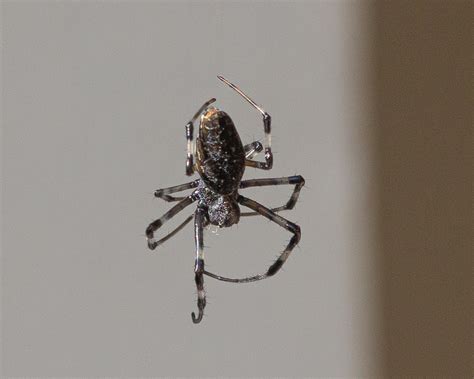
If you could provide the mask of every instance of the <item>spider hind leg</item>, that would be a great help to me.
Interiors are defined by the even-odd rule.
[[[237,279],[225,277],[204,270],[204,274],[218,280],[236,283],[246,283],[265,279],[274,275],[278,272],[287,260],[295,246],[297,245],[301,237],[301,230],[299,226],[280,216],[270,209],[251,199],[239,195],[237,201],[241,204],[253,210],[259,214],[276,223],[293,234],[285,249],[273,264],[269,267],[265,273],[260,274],[253,276]]]

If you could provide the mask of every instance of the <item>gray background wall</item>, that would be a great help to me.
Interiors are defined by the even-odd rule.
[[[387,373],[467,373],[469,362],[469,258],[468,124],[470,117],[468,2],[451,7],[431,2],[378,5],[347,2],[271,3],[30,3],[8,2],[2,4],[2,169],[2,367],[4,376],[360,376]],[[184,124],[206,98],[217,96],[219,106],[232,116],[245,143],[263,137],[260,116],[214,77],[224,74],[264,106],[273,117],[274,169],[269,173],[248,169],[246,178],[303,174],[307,183],[296,209],[283,215],[301,225],[304,237],[280,275],[267,281],[239,286],[206,279],[209,302],[204,320],[198,327],[191,323],[190,312],[195,310],[193,232],[190,226],[152,254],[145,248],[144,227],[170,206],[152,198],[153,189],[186,182]],[[258,273],[268,266],[289,239],[288,233],[263,219],[251,218],[228,230],[206,232],[206,258],[208,269],[230,276]],[[288,198],[291,188],[263,188],[245,193],[267,205],[279,205]]]

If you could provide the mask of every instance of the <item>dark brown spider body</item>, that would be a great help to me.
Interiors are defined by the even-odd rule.
[[[199,135],[196,141],[196,168],[203,182],[198,187],[199,201],[207,211],[206,218],[212,224],[221,227],[228,227],[239,222],[240,216],[240,209],[237,203],[237,190],[245,169],[245,151],[239,135],[232,120],[228,114],[210,106],[202,116],[199,129]]]
[[[194,229],[196,252],[194,269],[197,294],[198,315],[191,313],[193,323],[198,323],[202,320],[206,303],[206,293],[204,289],[204,275],[226,282],[243,283],[261,280],[275,275],[287,260],[302,235],[299,226],[279,215],[280,211],[292,209],[295,205],[305,181],[301,175],[284,177],[241,180],[246,166],[269,171],[273,165],[273,157],[271,149],[271,116],[237,87],[221,76],[217,77],[232,88],[256,109],[260,112],[263,118],[264,144],[257,141],[243,145],[233,122],[226,113],[210,106],[217,99],[213,98],[203,104],[187,124],[185,128],[187,141],[186,172],[188,176],[197,171],[201,178],[184,184],[156,190],[155,196],[169,202],[178,202],[161,217],[150,223],[145,231],[149,248],[153,250],[176,234],[194,218]],[[242,278],[228,278],[205,270],[204,253],[204,227],[211,224],[221,227],[228,227],[238,223],[242,216],[262,216],[290,232],[292,236],[284,250],[273,264],[263,273]],[[279,185],[295,185],[290,198],[283,206],[269,208],[241,195],[238,191],[251,187],[274,186]],[[171,232],[159,239],[155,239],[155,232],[165,223],[194,202],[197,202],[196,210]],[[195,150],[193,137],[194,123],[200,117],[199,133],[195,141]],[[189,189],[193,189],[192,193],[185,196],[174,196],[170,194]],[[264,152],[264,161],[252,159],[261,152]],[[240,205],[249,208],[250,212],[241,212]]]
[[[213,191],[220,195],[230,195],[234,193],[239,186],[242,177],[245,169],[245,151],[239,135],[232,120],[227,113],[212,107],[211,107],[202,115],[199,130],[199,135],[196,141],[196,168],[204,183]]]

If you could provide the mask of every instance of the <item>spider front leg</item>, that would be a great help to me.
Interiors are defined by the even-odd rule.
[[[194,273],[195,271],[195,280],[197,291],[197,298],[198,314],[197,318],[194,312],[191,313],[193,323],[197,324],[202,320],[205,306],[206,306],[206,296],[204,288],[204,265],[203,242],[203,236],[204,232],[203,230],[205,223],[205,214],[206,212],[204,208],[198,207],[195,213],[195,237],[196,255]]]
[[[158,246],[170,238],[174,235],[186,225],[192,218],[192,216],[189,217],[182,223],[173,231],[164,237],[157,241],[154,236],[154,233],[166,222],[177,214],[186,207],[193,203],[198,198],[193,194],[188,196],[173,207],[160,218],[152,222],[146,229],[146,235],[149,249],[154,250]]]
[[[247,95],[239,88],[235,85],[222,76],[218,76],[218,79],[225,83],[234,90],[262,114],[263,118],[264,134],[265,135],[264,140],[265,162],[255,161],[250,159],[246,159],[245,164],[247,166],[267,170],[271,170],[273,163],[273,155],[271,149],[271,116],[260,106]]]
[[[211,104],[217,100],[213,98],[203,104],[190,121],[186,124],[185,128],[187,144],[187,150],[186,165],[185,169],[186,175],[191,176],[194,172],[193,149],[193,139],[194,123],[202,112]]]
[[[287,203],[282,206],[275,208],[270,209],[274,212],[279,212],[283,210],[293,209],[298,199],[301,189],[304,185],[305,181],[303,177],[299,175],[293,176],[278,178],[253,179],[242,181],[240,184],[240,188],[242,189],[250,187],[264,186],[279,185],[295,185],[293,192],[290,198]],[[242,212],[240,216],[251,216],[258,215],[258,212]]]
[[[271,210],[251,199],[239,195],[237,199],[238,203],[252,209],[259,214],[276,223],[293,234],[293,235],[285,249],[278,258],[268,269],[265,273],[249,277],[238,279],[229,278],[214,274],[204,270],[204,274],[216,279],[223,281],[238,283],[243,283],[256,281],[264,279],[274,275],[277,273],[286,261],[294,248],[298,243],[301,237],[301,231],[299,226],[280,216]]]

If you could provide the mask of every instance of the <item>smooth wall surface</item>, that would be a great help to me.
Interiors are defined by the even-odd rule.
[[[389,374],[465,374],[469,372],[470,235],[468,150],[471,93],[467,85],[469,46],[468,2],[449,8],[433,2],[377,6],[372,3],[338,2],[258,3],[76,2],[2,3],[2,372],[4,376],[158,377],[163,376],[255,376],[282,377],[361,376]],[[281,214],[302,226],[302,241],[276,278],[238,286],[206,278],[208,304],[202,324],[192,325],[190,313],[196,311],[193,230],[191,224],[155,252],[147,250],[143,232],[147,224],[172,206],[152,197],[154,189],[184,183],[185,144],[184,125],[204,101],[212,97],[231,115],[245,143],[264,137],[260,115],[215,77],[220,73],[236,83],[273,116],[274,169],[270,172],[248,169],[245,178],[272,177],[300,174],[307,180],[296,209]],[[208,229],[204,238],[207,269],[234,278],[264,271],[290,239],[288,232],[260,217],[252,217],[227,230]],[[244,194],[272,207],[283,204],[291,194],[291,187],[248,189]],[[191,206],[162,230],[167,232],[195,210]]]
[[[473,282],[473,208],[472,199],[473,149],[472,128],[473,124],[472,61],[472,2],[447,2],[416,1],[412,2],[380,2],[374,7],[375,111],[374,135],[376,140],[377,216],[377,239],[382,306],[384,365],[386,372],[395,375],[473,377]]]

